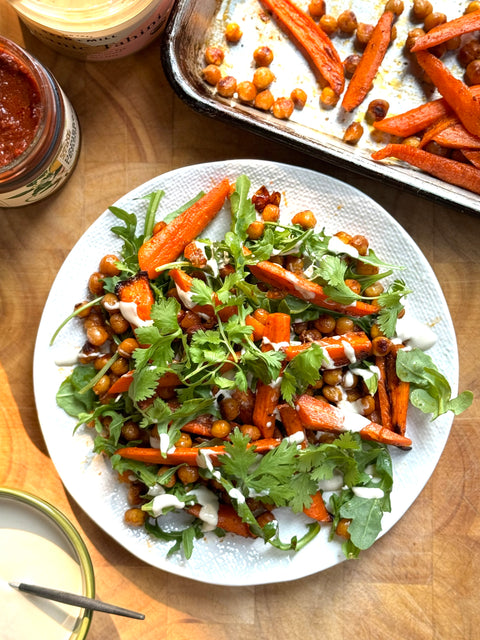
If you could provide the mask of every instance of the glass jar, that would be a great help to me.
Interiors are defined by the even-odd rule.
[[[55,50],[79,59],[88,60],[105,60],[126,56],[139,50],[146,46],[161,33],[173,4],[172,0],[8,0],[19,16],[33,34]]]
[[[0,207],[18,207],[39,201],[57,191],[66,181],[74,169],[80,148],[80,131],[77,117],[72,106],[51,73],[37,60],[13,42],[0,36],[0,111],[2,115],[0,122]]]

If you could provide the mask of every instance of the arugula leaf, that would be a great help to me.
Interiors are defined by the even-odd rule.
[[[281,385],[281,391],[285,400],[290,403],[293,399],[294,395],[303,393],[309,385],[315,384],[321,377],[320,369],[325,358],[324,350],[318,344],[312,344],[309,348],[297,355],[286,367],[283,373]]]
[[[90,389],[82,394],[81,391],[97,373],[93,365],[78,365],[73,370],[71,375],[62,382],[56,395],[56,401],[59,407],[61,408],[69,415],[76,418],[83,413],[92,411],[96,401],[95,393]]]
[[[125,226],[115,226],[111,228],[111,231],[123,240],[122,256],[126,265],[134,272],[138,271],[138,251],[143,241],[143,236],[137,236],[137,219],[135,215],[127,212],[119,207],[111,206],[108,210],[118,218],[125,223]]]
[[[247,237],[247,228],[256,218],[255,208],[251,200],[248,196],[251,184],[249,179],[246,175],[242,175],[237,178],[235,186],[235,190],[230,197],[231,210],[232,214],[232,226],[231,230],[239,242],[244,242]]]
[[[144,232],[143,236],[144,240],[148,239],[152,236],[155,223],[155,215],[158,209],[161,199],[164,197],[165,193],[163,190],[157,190],[143,197],[148,201],[148,206],[147,211],[145,217],[144,228]]]
[[[438,370],[431,357],[416,347],[411,350],[400,349],[397,354],[397,360],[396,369],[398,377],[403,381],[410,383],[410,402],[424,413],[431,413],[433,421],[440,415],[450,411],[457,415],[469,408],[473,401],[473,393],[466,390],[455,398],[451,398],[451,387],[444,375]]]
[[[382,499],[374,498],[373,499],[363,498],[353,495],[350,499],[343,503],[340,508],[340,516],[351,520],[348,529],[350,536],[351,543],[360,550],[364,550],[370,547],[375,541],[381,529],[381,522],[383,514]]]
[[[185,211],[189,208],[196,202],[205,195],[205,191],[201,191],[190,200],[176,210],[166,215],[162,220],[167,224],[173,220],[179,215]]]

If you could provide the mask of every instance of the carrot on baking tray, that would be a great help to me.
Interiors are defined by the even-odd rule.
[[[416,38],[414,44],[409,51],[415,52],[428,49],[458,36],[464,35],[480,29],[480,9],[463,15],[455,19],[443,23],[431,29],[427,33]]]

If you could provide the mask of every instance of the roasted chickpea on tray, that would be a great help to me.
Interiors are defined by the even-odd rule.
[[[350,168],[389,180],[477,212],[479,187],[477,150],[480,140],[473,115],[476,103],[478,31],[480,14],[476,1],[455,6],[441,0],[434,2],[390,0],[385,3],[347,2],[304,2],[288,0],[242,0],[198,7],[196,2],[177,5],[169,26],[163,60],[169,78],[182,97],[199,110],[253,129]],[[192,11],[203,14],[204,20],[187,23]],[[190,34],[183,45],[178,34],[187,29]],[[208,25],[203,33],[198,25]]]
[[[80,303],[68,320],[82,323],[87,339],[79,355],[80,363],[59,387],[57,404],[94,434],[94,451],[106,457],[127,487],[130,506],[124,515],[128,526],[144,526],[153,538],[171,542],[169,553],[191,557],[195,541],[209,531],[260,540],[282,551],[299,551],[328,526],[331,538],[342,537],[345,556],[355,557],[374,542],[382,529],[383,514],[389,511],[393,476],[390,447],[400,448],[405,457],[414,445],[407,432],[409,403],[436,418],[448,412],[460,413],[472,403],[469,391],[453,399],[449,383],[425,351],[436,342],[432,330],[404,312],[405,299],[410,293],[400,268],[377,256],[366,235],[340,230],[329,236],[322,227],[321,212],[303,208],[286,221],[279,219],[283,205],[296,196],[279,185],[252,184],[245,173],[234,178],[220,178],[157,223],[155,216],[165,192],[158,190],[147,195],[144,226],[140,229],[135,215],[115,206],[110,212],[120,220],[111,231],[123,241],[122,254],[105,253],[89,280],[90,299]],[[287,508],[306,519],[304,532],[286,539],[277,520],[277,509]],[[218,241],[203,237],[203,230],[226,208],[231,211],[230,229]],[[163,517],[174,512],[189,515],[177,527]],[[52,337],[53,344],[65,324]]]

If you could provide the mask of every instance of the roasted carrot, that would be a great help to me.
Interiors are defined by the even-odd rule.
[[[268,384],[259,380],[257,384],[254,409],[253,412],[253,424],[259,428],[264,438],[268,438],[272,437],[275,427],[275,418],[274,413],[280,397],[280,385],[278,380]],[[271,313],[268,317],[264,330],[264,342],[263,349],[268,350],[273,349],[276,345],[290,342],[290,315],[281,313]]]
[[[425,34],[416,38],[413,46],[411,47],[410,51],[415,52],[428,49],[458,36],[464,35],[480,29],[480,9],[463,15],[457,18],[439,25],[433,28]]]
[[[254,537],[249,528],[248,524],[245,523],[231,505],[223,504],[219,504],[217,526],[225,531],[244,537]],[[198,504],[185,508],[185,511],[198,518],[202,507]]]
[[[282,349],[286,355],[286,360],[290,361],[297,355],[307,349],[314,343],[324,348],[333,363],[337,367],[346,365],[354,361],[361,361],[371,355],[371,341],[364,332],[359,331],[357,332],[348,332],[340,336],[330,337],[325,337],[312,343],[305,343],[297,345],[292,345]]]
[[[341,104],[345,111],[350,112],[362,103],[370,90],[373,81],[381,65],[391,40],[391,33],[394,15],[391,11],[385,11],[378,21],[374,29],[352,77],[348,85]]]
[[[380,421],[382,426],[388,429],[392,430],[392,419],[390,401],[388,393],[385,356],[375,356],[375,364],[380,372],[378,379],[377,394],[378,406],[380,414]]]
[[[303,433],[304,437],[303,444],[302,446],[306,446],[306,432],[303,426],[295,408],[290,405],[286,403],[278,404],[278,408],[283,425],[288,436],[290,436],[296,433]]]
[[[425,132],[420,142],[419,148],[423,148],[432,140],[437,140],[436,136],[440,134],[446,129],[453,125],[458,123],[458,119],[455,115],[447,116],[442,118],[430,126]]]
[[[309,507],[304,507],[303,511],[307,516],[320,522],[332,522],[332,517],[326,509],[322,494],[319,490],[318,492],[311,496],[313,501]]]
[[[401,137],[409,137],[423,130],[432,125],[439,120],[450,115],[453,113],[447,102],[441,98],[420,105],[404,113],[389,117],[373,123],[373,126],[380,131]],[[480,95],[480,85],[469,87],[474,95]]]
[[[363,316],[378,313],[378,307],[361,301],[357,301],[351,305],[343,305],[329,299],[321,286],[302,277],[290,271],[275,263],[268,261],[263,261],[249,267],[252,273],[255,277],[271,286],[284,291],[291,295],[309,302],[320,307],[348,315],[357,316]]]
[[[260,0],[264,5],[271,11],[282,26],[305,52],[315,68],[336,94],[340,95],[344,88],[344,71],[341,59],[332,42],[321,28],[314,22],[312,18],[301,10],[289,0]]]
[[[133,381],[133,377],[134,371],[132,370],[127,372],[121,376],[112,384],[108,390],[108,395],[114,395],[128,391]]]
[[[480,138],[468,132],[461,123],[458,122],[434,134],[433,139],[439,144],[444,147],[458,149],[480,149]]]
[[[149,279],[145,272],[140,272],[125,280],[119,282],[115,288],[115,292],[121,302],[132,303],[136,304],[136,310],[138,317],[142,320],[149,320],[151,308],[154,302],[154,297],[153,292],[150,286]]]
[[[314,396],[304,394],[297,399],[295,405],[300,419],[305,429],[319,430],[339,434],[348,431],[357,431],[362,439],[373,440],[381,443],[403,447],[410,447],[412,443],[410,439],[371,421],[367,418],[353,413],[348,415],[338,408]]]
[[[175,218],[157,233],[143,243],[138,252],[139,267],[148,273],[149,278],[154,279],[158,276],[157,268],[175,260],[180,256],[186,246],[199,235],[202,230],[209,224],[221,209],[229,193],[230,185],[229,180],[225,178],[217,184],[206,194],[185,211]]]
[[[182,432],[190,433],[204,437],[212,438],[212,425],[214,420],[212,416],[204,415],[206,416],[199,416],[197,419],[190,421],[181,427]]]
[[[480,150],[462,149],[462,153],[468,161],[472,163],[477,169],[480,169]]]
[[[475,135],[480,136],[480,97],[476,95],[464,82],[454,77],[448,69],[439,58],[428,52],[424,51],[417,51],[416,56],[418,61],[438,90],[458,117],[468,131]]]
[[[398,144],[389,144],[384,148],[372,154],[374,160],[382,160],[388,157],[393,157],[405,161],[414,166],[444,181],[464,188],[476,193],[480,194],[480,170],[467,164],[429,153],[425,151],[408,145]]]
[[[203,314],[214,317],[214,310],[213,305],[199,305],[192,302],[188,294],[191,290],[194,278],[181,269],[174,268],[170,270],[169,275],[173,280],[179,292],[179,295],[184,306],[199,314]],[[232,305],[219,310],[218,315],[222,321],[226,321],[233,315],[238,314],[238,309]],[[219,303],[218,298],[214,297],[217,304]],[[182,295],[182,292],[187,295]]]
[[[410,387],[409,383],[399,379],[396,372],[396,362],[398,349],[404,346],[397,346],[385,357],[387,386],[390,400],[392,415],[392,429],[403,436],[406,430],[407,414],[409,403],[409,395]]]
[[[265,326],[260,322],[252,315],[248,314],[245,319],[245,324],[252,327],[252,340],[258,341],[263,339]]]

